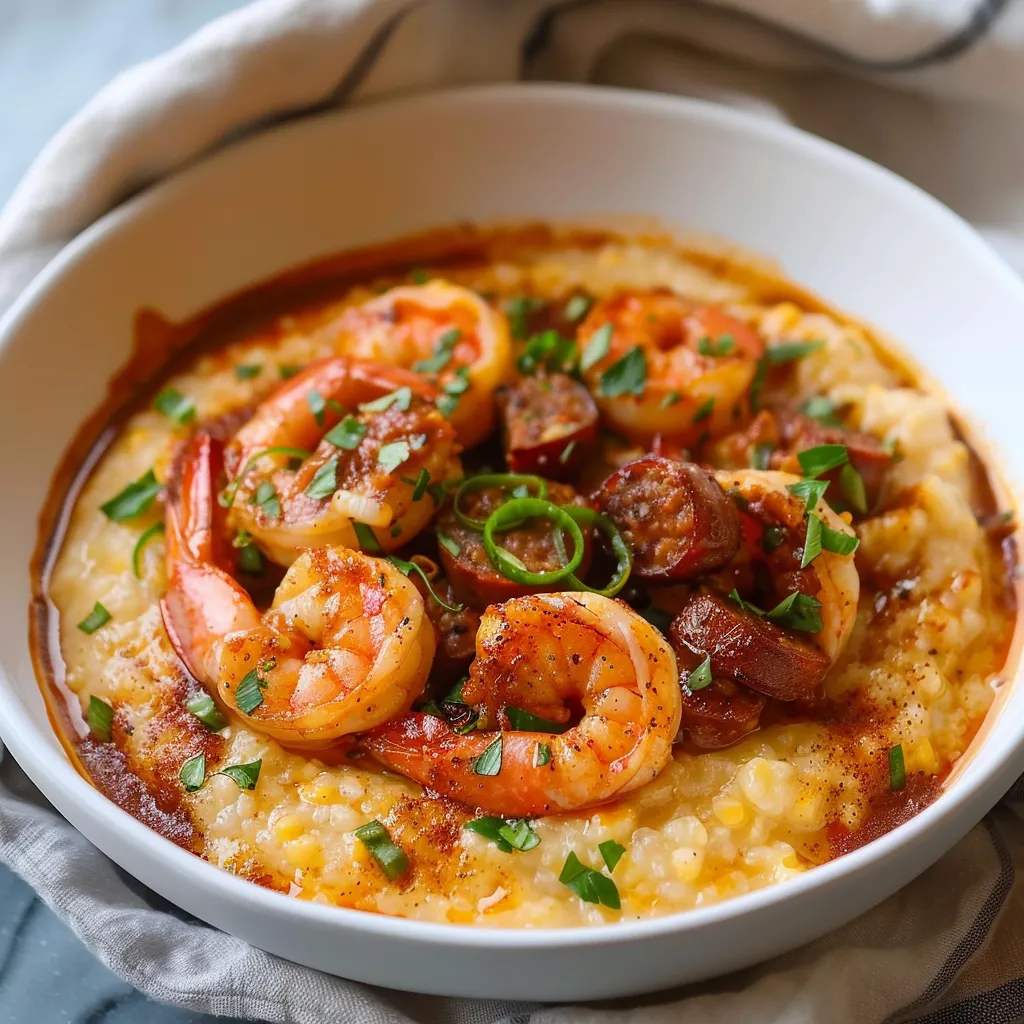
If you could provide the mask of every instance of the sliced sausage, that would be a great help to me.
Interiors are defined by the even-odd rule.
[[[597,438],[598,412],[592,396],[581,384],[564,374],[552,374],[548,376],[527,376],[497,393],[506,461],[511,472],[541,475],[550,479],[568,479],[582,462],[587,449]]]
[[[649,455],[634,461],[611,475],[604,483],[598,497],[599,506],[619,528],[634,554],[633,572],[643,579],[669,581],[696,575],[722,567],[734,557],[740,546],[740,521],[734,502],[724,494],[709,473],[695,465]]]
[[[682,690],[682,712],[680,724],[680,738],[685,734],[694,745],[707,749],[718,749],[731,745],[758,728],[760,716],[767,702],[767,696],[727,679],[713,679],[709,685],[691,692],[685,684],[690,675],[706,657],[705,652],[696,650],[673,629],[670,638],[679,665]]]
[[[565,589],[562,583],[543,587],[520,584],[504,576],[492,565],[483,546],[482,532],[461,524],[449,502],[435,520],[435,529],[439,536],[438,553],[444,574],[459,600],[481,611],[491,604],[532,593]],[[556,542],[556,530],[548,520],[536,519],[500,535],[500,544],[534,572],[555,570],[565,564]],[[460,508],[470,517],[484,520],[508,498],[499,488],[489,488],[467,494]],[[555,504],[580,503],[575,491],[569,485],[554,483],[548,485],[548,500]],[[582,563],[576,573],[580,578],[590,565],[591,547],[588,542]],[[585,541],[589,539],[589,530],[583,529]],[[571,539],[565,538],[565,545],[571,549]]]
[[[695,594],[681,614],[671,623],[670,634],[673,642],[688,645],[692,650],[710,654],[712,677],[728,679],[780,700],[814,700],[820,696],[822,683],[829,667],[829,659],[815,647],[708,589],[704,588]]]

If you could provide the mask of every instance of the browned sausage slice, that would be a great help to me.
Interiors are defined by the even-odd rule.
[[[822,682],[829,668],[828,658],[815,647],[708,589],[700,589],[671,624],[670,633],[673,641],[710,655],[712,677],[729,679],[782,701],[818,699]]]
[[[544,587],[523,585],[505,577],[494,568],[483,546],[481,532],[461,524],[449,502],[435,520],[436,533],[445,540],[439,541],[438,552],[444,574],[459,600],[481,611],[491,604],[532,593],[565,589],[564,583]],[[536,519],[501,535],[500,544],[533,572],[556,570],[565,564],[556,544],[556,531],[547,520]],[[466,495],[460,507],[469,517],[484,520],[507,499],[500,488],[486,488]],[[555,504],[567,504],[577,500],[576,492],[569,485],[553,483],[548,485],[548,499]],[[589,544],[577,574],[581,576],[589,566],[591,552]],[[583,529],[585,540],[590,532]]]
[[[767,702],[767,696],[727,679],[713,679],[709,685],[691,692],[685,684],[690,675],[706,657],[705,652],[696,650],[672,628],[670,639],[679,666],[682,691],[682,711],[679,734],[685,733],[694,745],[707,749],[719,749],[737,742],[744,736],[758,728],[760,716]]]
[[[634,553],[633,570],[639,577],[650,580],[674,580],[718,569],[728,563],[740,548],[740,520],[734,503],[721,489],[708,472],[695,465],[647,455],[621,468],[606,480],[598,496],[599,505],[621,531]]]
[[[579,465],[587,448],[597,437],[598,412],[592,397],[582,385],[562,373],[547,376],[523,377],[513,385],[497,392],[497,401],[501,418],[504,448],[508,467],[512,472],[539,475],[552,479],[567,479]]]

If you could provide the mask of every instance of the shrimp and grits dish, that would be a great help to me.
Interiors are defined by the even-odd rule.
[[[518,928],[610,923],[678,912],[782,881],[864,845],[927,807],[964,756],[1004,686],[1017,613],[1012,514],[1002,488],[944,401],[866,329],[766,270],[660,238],[532,227],[442,232],[322,261],[268,282],[178,325],[140,310],[135,357],[58,472],[35,563],[34,647],[38,671],[70,758],[100,791],[155,831],[222,869],[295,898],[421,920]]]

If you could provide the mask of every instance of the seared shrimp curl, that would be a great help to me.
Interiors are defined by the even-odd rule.
[[[161,604],[164,625],[178,655],[195,678],[255,729],[293,747],[320,748],[349,734],[368,729],[406,711],[424,687],[435,649],[434,633],[418,590],[388,562],[336,547],[305,551],[292,565],[279,586],[270,609],[261,615],[244,589],[215,563],[215,484],[220,462],[219,444],[201,432],[186,444],[181,484],[168,501],[166,516],[168,591]]]
[[[289,566],[303,548],[330,545],[388,551],[404,545],[426,525],[436,509],[433,489],[417,487],[422,472],[434,483],[461,475],[453,429],[432,403],[438,391],[416,374],[395,367],[338,357],[316,362],[290,380],[263,402],[226,448],[226,461],[232,479],[226,492],[230,504],[229,525],[247,532],[274,562]],[[296,469],[288,469],[296,455],[302,460]]]
[[[714,306],[699,305],[668,292],[615,295],[596,304],[579,329],[579,343],[582,351],[598,331],[610,331],[605,355],[584,373],[585,380],[609,424],[632,439],[646,443],[660,433],[689,446],[705,434],[713,438],[732,429],[749,412],[749,393],[765,343],[751,327]],[[644,373],[604,377],[610,366],[627,357],[645,368]]]
[[[511,375],[512,357],[507,320],[472,290],[437,279],[422,285],[395,287],[363,304],[347,310],[336,328],[335,348],[342,354],[386,362],[425,374],[446,391],[450,419],[464,448],[469,448],[483,441],[493,429],[495,417],[494,389]]]
[[[623,603],[591,593],[559,593],[524,596],[487,609],[477,635],[477,655],[463,689],[463,700],[481,711],[481,720],[509,726],[508,708],[516,708],[555,722],[568,723],[570,708],[582,705],[583,719],[560,734],[505,729],[459,735],[444,720],[425,714],[411,714],[371,732],[364,744],[386,765],[440,794],[496,814],[521,817],[575,811],[604,802],[653,780],[668,763],[680,720],[680,694],[675,657],[660,633]]]

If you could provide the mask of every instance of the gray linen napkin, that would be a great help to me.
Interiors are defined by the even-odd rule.
[[[974,221],[1018,267],[1024,265],[1024,61],[1024,5],[1008,0],[954,0],[929,6],[911,0],[826,2],[822,0],[734,0],[727,9],[717,3],[512,0],[264,0],[211,24],[172,52],[120,76],[50,142],[0,216],[0,313],[64,242],[112,206],[202,154],[279,121],[343,104],[444,85],[525,77],[602,82],[699,95],[793,121],[872,156],[922,184]],[[192,1009],[269,1021],[482,1022],[506,1020],[573,1023],[645,1020],[806,1022],[1007,1021],[1024,1017],[1024,887],[1016,884],[1016,868],[1024,854],[1024,824],[1017,815],[1022,786],[931,870],[891,899],[845,928],[793,954],[715,982],[637,1000],[567,1008],[410,996],[346,982],[277,959],[179,913],[126,877],[51,810],[0,747],[0,858],[23,876],[105,964],[153,998]]]

